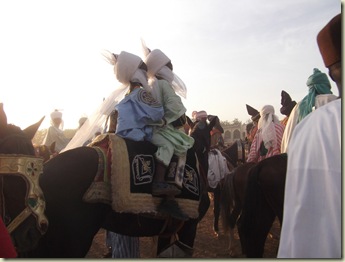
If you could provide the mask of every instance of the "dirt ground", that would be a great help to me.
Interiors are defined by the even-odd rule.
[[[228,236],[224,235],[220,222],[220,234],[217,238],[213,232],[213,204],[211,200],[210,208],[205,216],[198,226],[194,247],[193,258],[230,258],[228,250]],[[267,239],[264,254],[264,258],[275,258],[278,250],[280,231],[280,226],[278,221],[276,220],[271,228],[271,232]],[[103,258],[103,256],[107,250],[105,244],[105,230],[101,229],[94,238],[92,246],[87,255],[86,258]],[[155,248],[153,244],[152,237],[140,237],[140,258],[155,258],[153,256]],[[236,239],[236,252],[241,255],[240,249],[240,245],[238,236],[236,231],[235,237]],[[241,258],[244,256],[240,255],[237,258]]]

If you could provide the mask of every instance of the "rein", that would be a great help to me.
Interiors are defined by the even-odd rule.
[[[238,158],[237,162],[241,162],[243,164],[245,163],[244,152],[242,142],[239,140],[237,140],[237,146]]]
[[[7,227],[10,234],[27,218],[31,215],[34,215],[37,221],[39,231],[44,234],[47,228],[48,221],[44,213],[45,209],[45,202],[44,198],[43,193],[39,185],[39,178],[43,171],[43,160],[42,158],[24,155],[6,154],[0,154],[0,176],[3,182],[5,176],[8,175],[20,176],[24,178],[28,187],[27,195],[25,199],[25,207],[23,211],[14,219],[10,223]],[[3,197],[3,206],[5,206],[5,201]],[[3,188],[0,189],[3,195]]]

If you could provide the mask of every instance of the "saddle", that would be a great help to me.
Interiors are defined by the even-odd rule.
[[[155,160],[154,154],[158,148],[151,143],[146,141],[134,141],[122,138],[112,133],[99,135],[89,146],[93,147],[99,154],[99,164],[98,171],[93,182],[90,187],[84,195],[83,200],[89,203],[103,202],[111,205],[113,210],[120,213],[129,213],[159,216],[160,214],[156,210],[162,199],[159,197],[153,197],[151,193],[151,186],[155,170]],[[198,163],[194,150],[188,150],[182,186],[181,194],[175,197],[176,201],[183,212],[190,218],[196,218],[199,216],[198,209],[201,192],[200,187]],[[166,177],[173,176],[176,172],[178,158],[174,155],[168,169]]]

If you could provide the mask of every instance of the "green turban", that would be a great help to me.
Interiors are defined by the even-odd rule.
[[[299,108],[299,115],[298,122],[299,122],[312,111],[313,106],[315,106],[315,98],[317,95],[324,94],[332,94],[330,82],[326,74],[321,72],[319,69],[315,68],[313,74],[309,77],[307,81],[307,85],[309,88],[308,95],[304,97],[300,103]]]

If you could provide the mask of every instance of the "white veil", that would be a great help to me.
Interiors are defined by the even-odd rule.
[[[124,97],[126,92],[127,92],[128,86],[120,85],[120,87],[116,88],[102,103],[86,121],[63,150],[59,153],[78,147],[83,146],[85,142],[94,138],[95,133],[101,129],[103,133],[107,131],[106,121],[108,116],[113,111],[115,107],[118,103]]]

